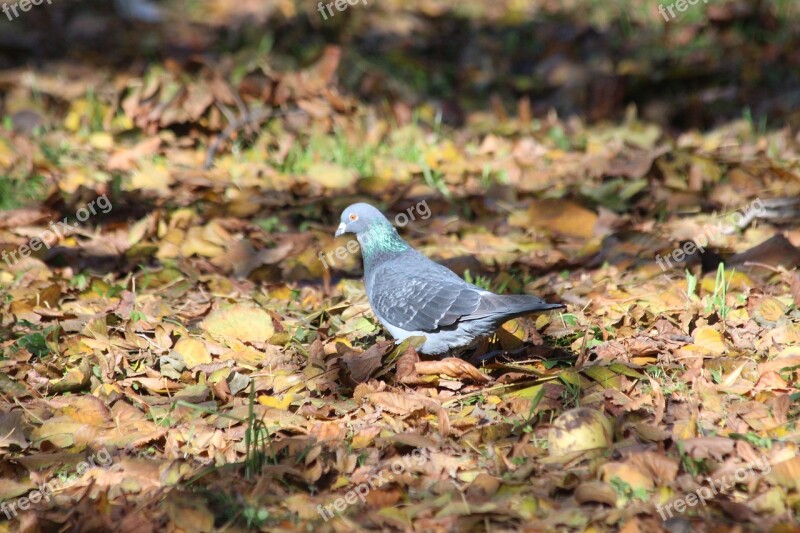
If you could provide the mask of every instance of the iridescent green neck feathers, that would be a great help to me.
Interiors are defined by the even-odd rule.
[[[409,250],[410,246],[401,238],[394,227],[387,220],[377,220],[372,223],[367,231],[357,235],[358,240],[361,246],[362,254],[366,262],[377,256],[387,254],[403,252]]]

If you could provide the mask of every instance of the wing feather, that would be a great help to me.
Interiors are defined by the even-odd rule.
[[[460,319],[476,310],[482,297],[476,288],[463,281],[450,271],[443,273],[437,269],[425,268],[415,274],[405,275],[393,269],[391,263],[378,267],[372,282],[370,301],[373,309],[380,319],[394,326],[409,331],[434,331],[440,327],[452,325]]]

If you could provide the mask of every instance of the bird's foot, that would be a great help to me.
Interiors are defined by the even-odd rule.
[[[472,364],[477,365],[488,362],[500,357],[504,358],[510,362],[518,362],[523,359],[528,360],[547,360],[560,359],[569,360],[575,356],[561,349],[543,345],[526,345],[515,350],[497,350],[484,353],[480,351],[476,351],[468,360]]]
[[[512,358],[525,353],[531,347],[525,346],[513,351],[503,350],[499,350],[483,353],[476,351],[468,360],[471,364],[476,365],[490,361],[500,356],[504,356]]]

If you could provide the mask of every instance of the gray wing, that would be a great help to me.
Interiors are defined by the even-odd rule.
[[[472,313],[477,309],[481,299],[481,295],[478,288],[466,283],[453,273],[440,265],[435,265],[445,271],[422,264],[409,275],[405,274],[390,262],[379,267],[374,274],[371,290],[370,301],[373,310],[380,319],[407,331],[433,331],[440,327],[452,325],[463,317]]]

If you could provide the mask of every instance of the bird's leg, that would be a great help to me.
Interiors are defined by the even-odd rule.
[[[440,355],[440,358],[451,357],[456,357],[469,361],[475,359],[477,355],[485,353],[488,348],[488,342],[486,338],[479,338],[474,340],[468,345],[457,348],[452,348],[447,352]],[[472,352],[468,360],[467,355],[470,352]]]
[[[468,361],[474,365],[486,362],[499,356],[504,355],[513,357],[525,353],[529,349],[528,345],[513,351],[501,350],[497,350],[481,354],[478,350],[473,354]]]
[[[479,355],[487,354],[490,345],[488,337],[482,337],[473,342],[472,347],[474,350],[472,357],[473,358]]]

